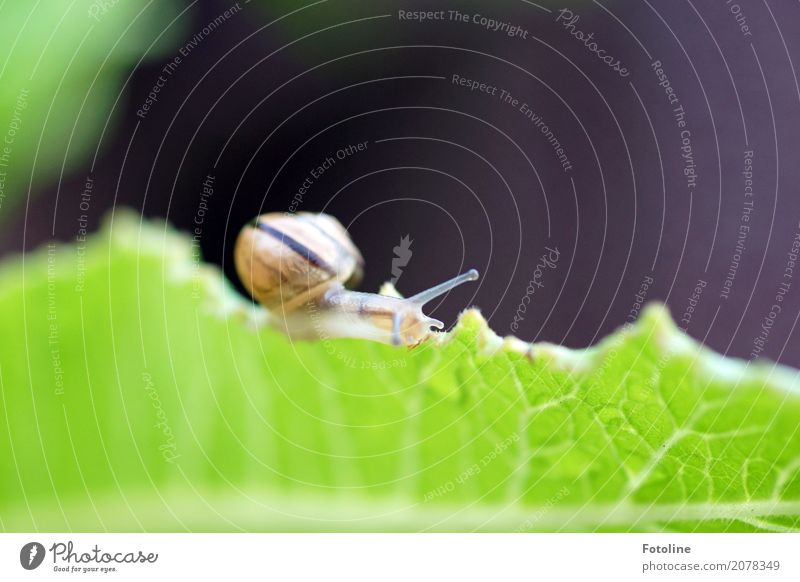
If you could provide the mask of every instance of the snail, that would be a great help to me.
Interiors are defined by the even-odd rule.
[[[235,247],[235,267],[244,286],[253,298],[272,313],[271,321],[290,337],[297,339],[336,337],[362,338],[394,345],[415,346],[432,336],[432,328],[443,330],[443,322],[425,315],[422,306],[463,283],[478,279],[478,272],[473,269],[409,298],[353,291],[347,288],[358,285],[363,273],[363,258],[341,223],[330,215],[302,212],[295,214],[273,213],[262,214],[244,227],[238,236]]]

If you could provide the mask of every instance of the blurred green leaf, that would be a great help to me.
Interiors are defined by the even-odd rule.
[[[57,179],[65,167],[67,171],[95,154],[102,131],[107,128],[103,139],[109,140],[114,127],[114,119],[125,106],[124,95],[111,113],[128,75],[141,59],[159,58],[182,28],[182,19],[171,25],[179,9],[173,1],[118,0],[78,0],[69,2],[47,0],[39,2],[4,2],[0,7],[0,37],[4,40],[0,53],[0,204],[0,222],[11,220],[13,213],[26,199],[31,184]]]
[[[55,244],[3,265],[0,278],[0,526],[6,530],[368,530],[751,531],[800,529],[800,399],[796,372],[766,364],[747,364],[715,355],[680,333],[661,306],[650,306],[636,325],[623,329],[591,349],[575,350],[496,337],[476,310],[465,311],[454,331],[410,351],[353,339],[293,343],[272,330],[255,331],[239,313],[248,305],[232,292],[218,270],[201,264],[190,239],[161,224],[117,212],[116,219],[87,243]]]

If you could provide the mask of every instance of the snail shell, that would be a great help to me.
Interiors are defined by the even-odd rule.
[[[431,328],[443,329],[443,322],[427,316],[422,309],[424,305],[459,285],[478,279],[478,273],[473,269],[408,298],[357,292],[346,289],[345,285],[356,286],[363,274],[363,259],[342,225],[330,215],[304,212],[292,215],[277,213],[262,214],[241,230],[235,249],[235,265],[240,278],[250,294],[265,307],[282,314],[271,322],[291,338],[338,337],[362,338],[395,345],[416,345],[431,336]]]
[[[360,282],[363,272],[363,258],[341,223],[330,215],[302,212],[294,215],[279,213],[269,213],[260,215],[242,230],[237,241],[235,252],[235,262],[237,273],[249,293],[260,303],[269,309],[292,310],[320,296],[335,283],[354,286]]]

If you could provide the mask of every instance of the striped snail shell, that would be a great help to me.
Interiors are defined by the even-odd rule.
[[[432,328],[443,329],[443,323],[424,314],[421,309],[426,303],[465,282],[476,280],[479,274],[474,269],[408,298],[350,291],[345,286],[356,286],[363,274],[363,258],[343,226],[330,215],[303,212],[296,214],[270,213],[260,215],[241,230],[235,246],[235,264],[238,275],[252,297],[278,316],[271,322],[292,338],[337,337],[362,338],[389,344],[414,346],[428,338]]]
[[[260,215],[241,231],[236,245],[235,258],[237,272],[248,292],[260,303],[269,309],[279,309],[289,311],[314,299],[328,289],[333,282],[355,287],[360,281],[363,273],[363,258],[346,231],[339,221],[327,214],[302,212],[297,214],[269,213]]]

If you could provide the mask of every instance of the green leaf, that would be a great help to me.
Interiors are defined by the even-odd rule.
[[[3,2],[0,6],[0,38],[4,39],[0,53],[0,211],[0,222],[10,219],[13,209],[25,201],[32,183],[56,179],[75,165],[93,157],[102,133],[107,141],[126,100],[121,93],[130,73],[140,61],[160,57],[183,27],[173,0],[155,2],[143,0],[79,0],[72,2],[46,0],[39,2]]]
[[[679,332],[662,306],[648,307],[640,320],[586,351],[496,337],[475,309],[463,313],[454,331],[411,350],[355,340],[292,342],[271,329],[254,330],[245,311],[252,308],[232,291],[218,270],[202,264],[190,237],[118,211],[115,219],[86,243],[55,244],[5,264],[0,274],[0,526],[6,530],[267,530],[748,531],[800,529],[800,396],[796,372],[766,363],[748,364],[716,355]]]

